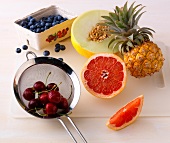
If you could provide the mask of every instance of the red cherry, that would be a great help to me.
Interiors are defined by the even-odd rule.
[[[57,105],[58,108],[63,109],[68,109],[69,107],[68,102],[66,98],[62,97],[61,100]]]
[[[41,94],[39,100],[40,98],[41,103],[43,104],[47,104],[49,102],[48,98],[48,94],[49,93],[45,92]]]
[[[32,88],[28,88],[24,91],[23,95],[24,99],[28,100],[29,101],[35,98],[35,94],[33,89]]]
[[[51,90],[48,94],[48,100],[53,103],[57,103],[56,104],[60,102],[61,100],[61,96],[59,92],[54,90]]]
[[[47,103],[45,107],[45,113],[50,115],[51,114],[56,114],[56,113],[58,109],[56,105],[52,103]]]
[[[33,88],[34,86],[34,88],[37,92],[42,91],[46,89],[45,85],[42,81],[38,81],[34,84]]]
[[[30,109],[41,108],[42,106],[42,105],[39,99],[35,98],[37,99],[33,99],[29,101],[28,106]]]
[[[53,90],[51,89],[59,91],[59,89],[57,85],[58,84],[53,83],[49,83],[47,86],[48,91],[49,90]]]

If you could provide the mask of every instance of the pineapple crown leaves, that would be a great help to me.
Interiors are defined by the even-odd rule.
[[[146,11],[141,12],[145,6],[143,6],[140,4],[139,4],[135,6],[135,2],[132,3],[128,9],[128,5],[127,1],[122,8],[121,8],[117,6],[115,7],[114,12],[110,12],[108,16],[103,16],[101,17],[105,19],[104,23],[101,23],[101,24],[109,27],[109,34],[111,34],[113,35],[113,39],[109,42],[108,47],[112,47],[114,52],[120,51],[123,55],[123,53],[128,51],[138,45],[140,45],[144,42],[150,40],[149,37],[153,37],[152,32],[156,32],[150,28],[144,27],[140,28],[138,25],[139,20],[141,17]]]
[[[145,6],[143,6],[141,4],[134,6],[135,1],[130,7],[129,9],[127,6],[127,1],[124,6],[122,7],[124,8],[120,8],[117,6],[115,7],[114,12],[110,12],[109,15],[110,16],[103,16],[101,17],[105,19],[105,25],[107,25],[113,30],[117,32],[125,32],[129,29],[133,28],[136,24],[137,25],[139,20],[143,13],[147,12],[145,11],[141,13],[140,13]],[[137,10],[137,8],[140,6],[142,6],[141,8]]]

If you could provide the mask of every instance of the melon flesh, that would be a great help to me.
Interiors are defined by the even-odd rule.
[[[101,42],[97,42],[89,40],[88,39],[89,32],[91,31],[93,27],[103,19],[101,16],[107,16],[109,15],[109,11],[105,10],[92,10],[87,12],[86,12],[81,15],[75,19],[75,20],[72,25],[71,34],[71,40],[73,45],[78,52],[82,50],[84,50],[88,51],[92,53],[100,53],[102,52],[113,53],[112,49],[110,48],[108,48],[108,44],[110,41],[112,37],[108,38]],[[82,54],[84,53],[79,53]],[[80,49],[81,48],[83,49]]]

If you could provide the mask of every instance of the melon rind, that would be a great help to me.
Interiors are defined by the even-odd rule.
[[[116,131],[124,128],[131,124],[137,119],[141,112],[143,105],[144,97],[145,96],[141,95],[139,96],[131,101],[131,102],[137,99],[140,99],[141,103],[140,101],[140,106],[138,107],[138,111],[135,117],[130,121],[126,123],[119,127],[117,127],[113,124],[110,124],[110,119],[107,121],[106,126],[111,129],[113,130],[117,130]],[[126,105],[121,108],[121,109],[125,107],[128,103]]]
[[[103,19],[101,16],[108,16],[110,11],[104,10],[91,10],[82,14],[75,19],[72,25],[71,30],[71,41],[73,46],[79,54],[88,58],[92,55],[96,53],[103,53],[101,52],[108,53],[113,53],[112,49],[107,47],[112,37],[110,37],[101,42],[96,42],[88,40],[88,35],[92,28]]]

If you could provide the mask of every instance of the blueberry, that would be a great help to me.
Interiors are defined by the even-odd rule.
[[[52,26],[54,26],[58,23],[54,22],[53,21]]]
[[[36,33],[40,33],[41,31],[40,27],[39,29],[38,27],[36,30]]]
[[[21,48],[17,48],[16,51],[16,53],[21,53]]]
[[[51,23],[52,23],[53,19],[49,17],[48,17],[46,21],[46,22]]]
[[[27,50],[28,48],[28,46],[27,45],[23,45],[22,48],[23,50]]]
[[[43,53],[44,56],[49,56],[50,54],[51,53],[47,50],[46,49]]]
[[[41,30],[42,32],[45,31],[45,28],[41,27]]]
[[[40,23],[41,27],[44,27],[45,26],[45,22],[43,21]]]
[[[29,20],[29,21],[33,23],[37,21],[33,18]]]
[[[60,23],[64,22],[64,20],[60,20]]]
[[[43,22],[47,20],[47,18],[46,17],[42,17],[40,21]]]
[[[29,23],[25,20],[24,20],[20,22],[20,24],[22,27],[28,24]]]
[[[58,21],[62,20],[64,18],[60,15],[57,15],[56,17]]]
[[[60,44],[58,43],[54,46],[56,47],[60,47]]]
[[[31,30],[35,29],[35,25],[31,25],[30,27],[30,31]]]
[[[68,18],[63,18],[64,21],[68,20]]]
[[[25,25],[22,27],[28,29],[28,27],[29,26]]]
[[[30,21],[33,17],[32,16],[28,16],[27,20]]]
[[[57,59],[63,62],[63,58],[59,58]]]
[[[62,50],[62,51],[66,49],[67,48],[63,45],[60,45],[60,50]]]
[[[60,50],[60,46],[55,46],[55,52],[59,52]]]
[[[47,26],[45,26],[45,30],[49,29],[49,27]]]
[[[51,27],[51,23],[46,23],[45,26],[50,27]]]
[[[33,22],[29,22],[28,25],[29,26],[33,25]]]

